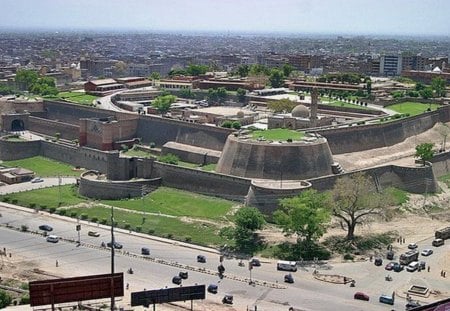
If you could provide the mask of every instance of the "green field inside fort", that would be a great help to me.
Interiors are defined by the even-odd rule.
[[[257,139],[262,137],[263,138],[267,140],[285,140],[289,139],[296,140],[301,140],[305,133],[301,132],[287,129],[277,128],[278,129],[262,130],[257,130],[252,132],[252,134],[253,138]]]
[[[49,99],[60,99],[84,105],[90,105],[92,104],[94,100],[98,98],[97,96],[85,94],[84,92],[60,92],[56,96],[48,97],[45,98]]]
[[[339,107],[354,108],[368,110],[374,110],[369,107],[364,106],[353,103],[345,102],[340,100],[332,99],[328,97],[321,97],[321,104],[329,105],[330,106]],[[353,99],[356,100],[358,99]]]
[[[432,103],[430,104],[415,102],[403,102],[398,104],[390,105],[386,108],[388,108],[397,112],[405,114],[410,114],[408,115],[413,116],[421,114],[427,111],[428,107],[429,108],[433,111],[440,107],[442,105]]]
[[[27,158],[18,160],[6,161],[1,162],[1,165],[11,167],[20,167],[28,169],[33,171],[36,176],[44,177],[55,176],[79,176],[82,172],[82,170],[76,170],[73,166],[66,164],[40,156],[34,156],[36,157]]]
[[[161,187],[142,198],[118,200],[109,200],[93,201],[82,197],[77,194],[77,188],[73,185],[64,185],[64,186],[44,188],[0,196],[1,201],[11,203],[30,208],[43,209],[62,215],[84,219],[100,223],[107,224],[110,218],[111,206],[115,207],[115,217],[118,227],[183,241],[190,241],[204,245],[219,245],[232,242],[220,237],[218,232],[222,226],[229,225],[232,218],[231,213],[233,207],[236,203],[222,199],[215,198],[170,188]]]

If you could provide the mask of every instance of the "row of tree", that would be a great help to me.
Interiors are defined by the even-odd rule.
[[[55,95],[59,93],[56,87],[55,81],[53,78],[42,76],[44,77],[40,77],[36,71],[20,69],[16,72],[15,81],[21,90],[26,90],[34,94],[43,96],[50,95]]]

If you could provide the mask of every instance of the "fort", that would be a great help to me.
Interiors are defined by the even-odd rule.
[[[162,185],[240,201],[259,208],[266,213],[270,213],[277,207],[278,198],[295,195],[306,189],[328,190],[332,188],[337,178],[358,172],[334,172],[333,154],[338,154],[391,146],[431,128],[437,123],[450,121],[450,106],[444,104],[436,110],[415,116],[391,121],[342,127],[330,126],[305,130],[304,139],[297,141],[274,141],[254,139],[244,132],[237,132],[231,129],[192,123],[155,116],[105,110],[50,100],[29,104],[20,102],[8,103],[8,107],[3,106],[1,124],[3,132],[27,130],[43,135],[44,140],[12,141],[0,138],[0,159],[5,160],[19,159],[40,155],[79,167],[83,167],[91,171],[80,176],[79,194],[94,198],[123,198],[139,196]],[[361,169],[370,176],[378,189],[393,186],[416,193],[431,192],[437,190],[436,175],[448,172],[449,153],[440,153],[430,164],[405,167],[391,164]],[[162,148],[163,153],[172,153],[189,162],[201,164],[218,163],[214,173],[160,162],[153,158],[125,157],[117,149],[117,142],[137,142]]]

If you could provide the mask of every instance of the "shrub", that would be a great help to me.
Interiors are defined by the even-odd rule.
[[[190,236],[186,236],[185,239],[186,242],[191,242],[192,241],[192,237]]]
[[[131,226],[129,223],[125,223],[124,226],[124,228],[128,230],[129,228],[130,230]]]
[[[26,225],[21,225],[21,231],[23,232],[27,232],[29,229],[30,228]]]
[[[167,236],[168,239],[172,239],[173,238],[173,234],[172,233],[168,233]]]
[[[98,218],[97,217],[93,217],[92,216],[91,221],[96,223],[97,221],[98,223]]]
[[[70,218],[71,217],[73,218],[77,216],[77,212],[72,211],[70,214]]]
[[[64,209],[59,209],[61,210],[58,210],[59,215],[63,216],[67,214],[65,213],[68,212]]]
[[[46,210],[47,209],[47,205],[40,205],[41,210]]]
[[[2,201],[5,202],[9,202],[10,200],[10,198],[8,197],[3,197]]]
[[[126,152],[130,149],[129,148],[126,144],[122,144],[120,147],[122,151]]]
[[[13,204],[17,204],[18,202],[18,200],[16,199],[12,199],[11,202]]]
[[[234,121],[232,124],[232,128],[239,130],[241,127],[241,123],[238,121]]]
[[[354,258],[351,254],[347,253],[346,253],[343,258],[345,259],[343,260],[353,260]]]
[[[177,165],[179,161],[179,157],[173,154],[169,153],[167,154],[159,157],[159,161],[165,163]]]
[[[155,230],[153,229],[149,229],[148,232],[148,234],[152,234],[151,235],[155,233]]]
[[[141,232],[142,230],[142,226],[136,226],[135,231],[137,232]]]
[[[33,210],[36,206],[36,203],[29,203],[28,207],[29,205],[29,208],[33,208]]]
[[[88,219],[88,215],[84,213],[80,215],[80,218],[83,220],[87,220]]]
[[[21,305],[25,305],[30,303],[30,299],[29,296],[22,296],[19,301],[20,306]]]
[[[53,213],[57,210],[56,209],[55,207],[51,207],[50,209],[49,207],[49,212],[52,213]]]
[[[155,148],[156,146],[157,145],[153,142],[149,142],[151,143],[149,144],[150,148]]]
[[[221,125],[221,127],[228,128],[232,128],[233,124],[233,122],[228,120],[226,121],[224,121]]]
[[[100,223],[104,225],[108,223],[106,222],[108,222],[106,218],[102,218],[100,221]]]

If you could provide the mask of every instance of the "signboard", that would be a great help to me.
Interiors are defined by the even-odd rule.
[[[172,302],[190,300],[205,299],[205,285],[196,285],[194,286],[187,286],[154,290],[135,292],[131,293],[131,306],[139,306],[141,305],[147,307],[152,304],[156,304]]]
[[[123,273],[117,273],[112,275],[110,274],[94,275],[78,277],[29,282],[30,300],[30,306],[49,305],[68,302],[75,302],[87,300],[106,298],[111,297],[113,292],[115,297],[121,297],[124,295],[123,282]]]

